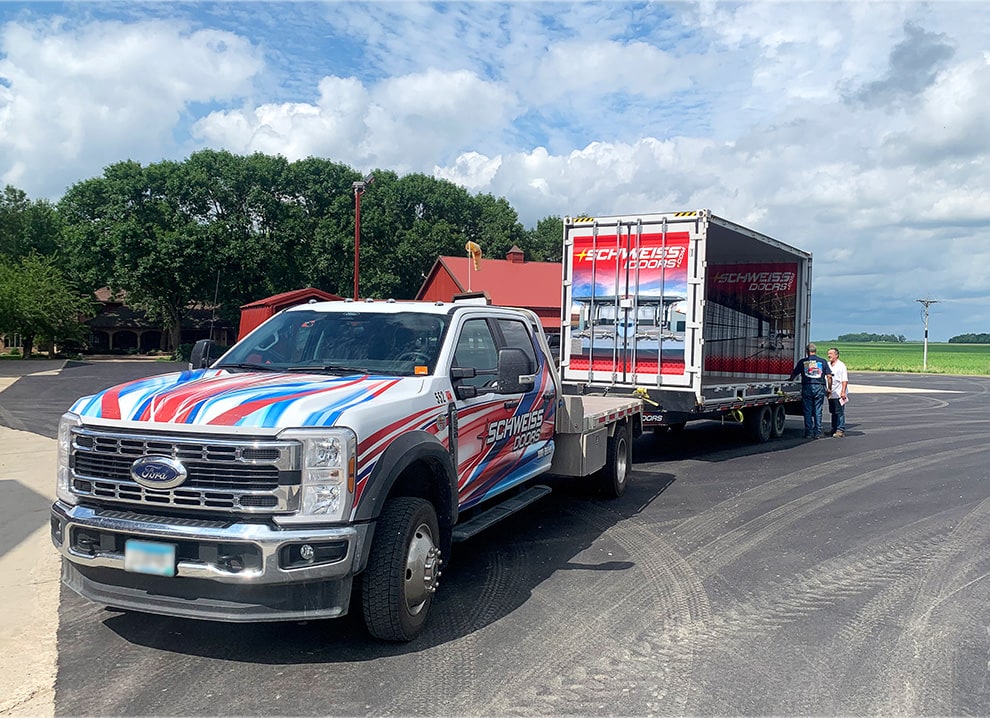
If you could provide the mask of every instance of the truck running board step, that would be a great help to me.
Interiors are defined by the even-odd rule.
[[[455,543],[466,540],[513,514],[551,492],[551,487],[544,485],[535,485],[511,498],[484,511],[462,524],[458,524],[453,530],[452,538]]]

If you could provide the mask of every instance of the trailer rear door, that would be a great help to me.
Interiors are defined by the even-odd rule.
[[[701,275],[704,224],[702,213],[688,212],[627,218],[581,219],[565,222],[564,295],[562,314],[562,371],[565,382],[699,388],[700,383]]]

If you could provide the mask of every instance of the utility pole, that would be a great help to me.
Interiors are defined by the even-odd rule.
[[[927,298],[925,299],[919,299],[915,300],[923,305],[924,331],[923,369],[923,371],[927,371],[928,338],[929,334],[928,326],[929,320],[929,307],[933,304],[940,302],[933,299]]]
[[[372,183],[374,179],[373,174],[369,174],[361,181],[356,181],[352,183],[355,199],[355,226],[354,269],[353,298],[357,302],[359,295],[359,254],[360,232],[360,205],[361,197],[368,185]]]

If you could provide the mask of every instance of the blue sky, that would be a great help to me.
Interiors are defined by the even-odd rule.
[[[528,228],[545,215],[629,214],[703,208],[814,253],[813,338],[863,331],[922,338],[921,298],[937,298],[929,316],[932,341],[990,328],[990,2],[531,3],[460,2],[0,3],[0,182],[22,188],[33,198],[57,199],[71,184],[98,175],[113,161],[180,159],[201,148],[325,157],[363,171],[424,172],[509,199]]]

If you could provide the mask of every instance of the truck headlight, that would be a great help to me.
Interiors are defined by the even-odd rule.
[[[356,437],[351,431],[339,429],[327,430],[294,429],[281,432],[278,438],[298,441],[301,445],[300,459],[301,481],[300,511],[293,517],[278,517],[279,523],[310,520],[341,521],[347,518],[352,505],[355,479]]]
[[[59,500],[70,505],[76,504],[78,500],[71,490],[72,477],[71,473],[71,456],[73,437],[72,430],[82,425],[80,417],[68,411],[60,419],[58,430],[56,483],[56,495]]]

